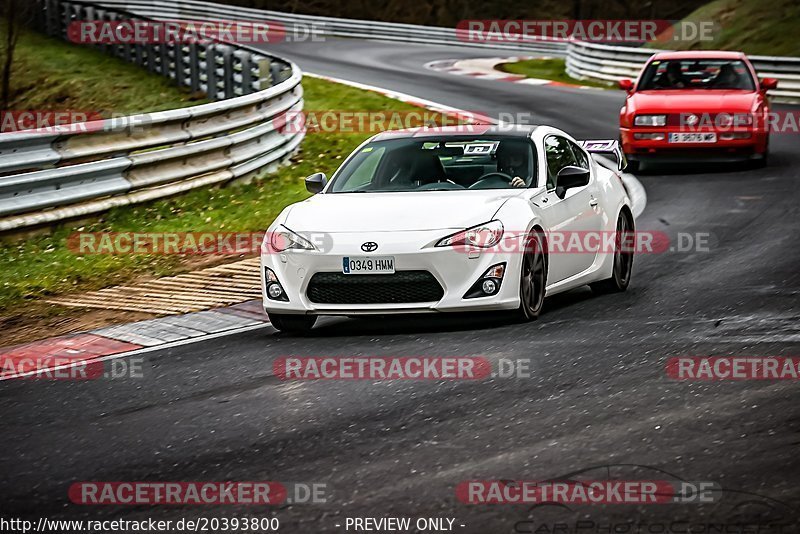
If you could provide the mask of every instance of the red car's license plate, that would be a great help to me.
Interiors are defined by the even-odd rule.
[[[716,133],[669,133],[669,143],[713,143],[717,141]]]

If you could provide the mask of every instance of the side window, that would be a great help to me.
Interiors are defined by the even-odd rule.
[[[589,159],[585,151],[576,144],[571,141],[568,141],[577,162],[577,166],[589,170],[590,168],[590,164]]]
[[[552,135],[545,138],[544,142],[546,155],[548,176],[547,177],[547,190],[556,188],[556,178],[560,170],[568,166],[579,166],[569,145],[569,141],[563,137]]]

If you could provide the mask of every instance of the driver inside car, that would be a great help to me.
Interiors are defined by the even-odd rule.
[[[523,144],[507,142],[500,144],[497,151],[497,171],[506,174],[512,178],[510,185],[514,187],[522,188],[527,186],[526,179],[522,177],[528,175],[528,169],[527,160],[528,152],[527,147]]]

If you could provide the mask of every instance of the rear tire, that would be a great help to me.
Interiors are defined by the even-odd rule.
[[[317,320],[317,316],[282,314],[268,314],[270,320],[273,327],[282,332],[296,334],[303,334],[309,332],[313,327]]]
[[[520,272],[520,306],[516,313],[520,321],[526,322],[538,319],[542,309],[546,291],[547,267],[547,253],[545,240],[542,234],[535,231],[528,236]]]
[[[635,234],[631,237],[625,237],[634,231],[634,227],[631,215],[628,211],[624,211],[619,214],[617,223],[615,244],[614,261],[612,272],[612,276],[608,279],[596,282],[590,284],[591,289],[598,294],[604,294],[620,292],[626,291],[630,283],[633,263],[633,250],[627,251],[624,249],[631,248],[635,238]],[[626,243],[628,245],[623,248]]]

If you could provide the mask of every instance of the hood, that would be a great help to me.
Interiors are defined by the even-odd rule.
[[[293,231],[304,232],[324,231],[329,233],[371,231],[407,231],[453,229],[457,230],[489,221],[503,204],[510,198],[523,194],[525,190],[501,189],[500,190],[400,192],[382,193],[341,193],[319,194],[292,206],[283,223]]]
[[[693,90],[673,91],[663,90],[635,92],[629,99],[629,104],[636,113],[678,113],[682,112],[703,113],[728,112],[750,112],[758,92],[718,90],[704,90],[698,89]]]

